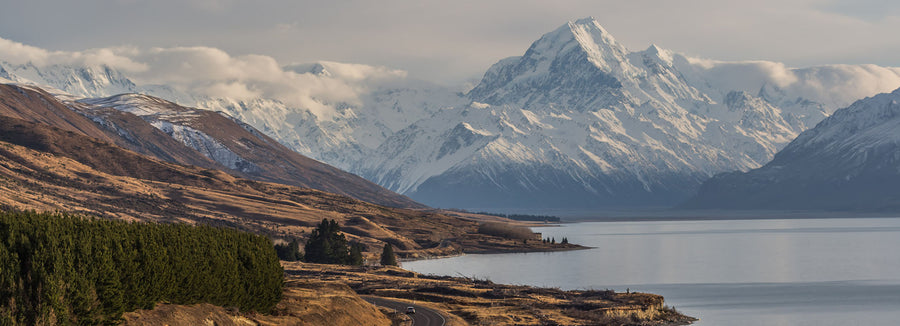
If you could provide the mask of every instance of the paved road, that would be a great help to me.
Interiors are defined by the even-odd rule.
[[[445,323],[445,318],[435,311],[431,309],[417,305],[404,302],[390,300],[377,297],[362,296],[363,299],[375,305],[385,307],[396,310],[402,313],[405,313],[407,307],[411,306],[415,307],[416,313],[409,315],[412,319],[413,325],[420,326],[443,326]]]

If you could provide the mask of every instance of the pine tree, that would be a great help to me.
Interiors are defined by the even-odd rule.
[[[398,265],[395,254],[394,254],[392,246],[390,243],[386,243],[384,247],[381,255],[380,262],[382,266],[396,266]]]
[[[277,244],[274,246],[278,256],[281,260],[290,261],[297,261],[302,259],[303,255],[299,249],[299,243],[296,239],[291,241],[287,244]]]
[[[90,325],[119,323],[123,312],[152,307],[155,302],[168,302],[176,304],[210,303],[215,305],[237,307],[244,311],[269,312],[281,298],[283,286],[283,272],[271,242],[267,237],[226,229],[178,224],[165,225],[94,220],[62,214],[39,214],[24,212],[0,212],[0,303],[16,303],[11,305],[0,304],[0,325],[20,324],[29,325],[37,324]]]
[[[340,228],[336,221],[332,220],[324,219],[322,221],[312,233],[304,248],[304,260],[308,262],[330,264],[348,264],[350,260],[350,254],[347,240],[345,236],[340,232]]]
[[[362,253],[363,251],[363,247],[361,243],[355,242],[350,245],[349,261],[348,262],[349,265],[359,266],[363,265],[364,261]]]

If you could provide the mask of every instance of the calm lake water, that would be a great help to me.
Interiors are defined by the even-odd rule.
[[[522,284],[570,289],[609,289],[648,292],[664,295],[668,304],[687,314],[702,319],[694,325],[772,326],[777,325],[900,325],[900,218],[859,218],[852,219],[725,220],[703,221],[601,222],[579,223],[533,229],[559,241],[564,235],[572,242],[594,247],[588,250],[548,253],[474,255],[402,263],[404,268],[423,273],[484,278],[500,283]]]

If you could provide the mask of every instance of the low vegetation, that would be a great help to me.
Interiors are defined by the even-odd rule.
[[[519,221],[538,222],[550,222],[557,223],[561,221],[560,217],[555,216],[543,215],[515,214],[492,213],[490,212],[476,212],[475,214],[487,215],[492,216],[507,218],[513,220]]]
[[[488,235],[496,236],[508,239],[528,240],[535,239],[537,235],[530,230],[529,228],[521,226],[504,223],[494,222],[488,222],[480,225],[478,229],[478,233]]]
[[[663,296],[636,292],[620,293],[609,290],[576,290],[568,291],[552,288],[497,284],[489,280],[477,278],[423,275],[391,266],[380,267],[324,265],[294,262],[284,264],[288,280],[314,280],[324,282],[343,282],[359,294],[409,302],[425,306],[444,313],[449,325],[488,325],[492,326],[513,325],[622,325],[663,326],[686,325],[696,320],[664,305]]]
[[[181,304],[207,303],[247,311],[268,312],[281,300],[284,274],[271,241],[266,237],[229,229],[178,224],[130,223],[121,221],[97,220],[64,214],[42,214],[27,212],[1,212],[0,217],[0,324],[44,325],[113,324],[120,321],[123,312],[151,308],[158,302]]]

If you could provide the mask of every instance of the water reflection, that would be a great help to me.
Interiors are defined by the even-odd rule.
[[[594,247],[589,250],[567,252],[464,256],[438,260],[405,263],[404,267],[420,272],[448,275],[464,275],[490,279],[496,282],[556,287],[567,289],[584,288],[624,290],[628,288],[665,295],[668,303],[703,319],[698,325],[897,325],[900,315],[900,218],[861,219],[831,219],[623,222],[583,223],[535,229],[546,237],[568,237],[570,241]]]

